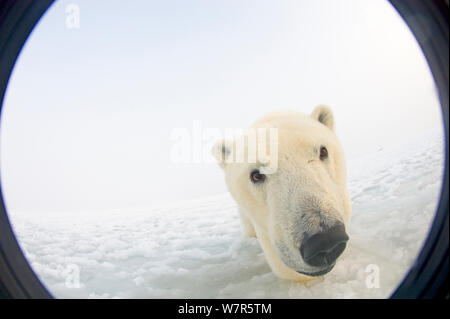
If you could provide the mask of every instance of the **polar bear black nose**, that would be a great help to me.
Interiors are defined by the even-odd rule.
[[[311,236],[307,235],[300,248],[300,252],[304,261],[311,266],[331,266],[341,254],[344,250],[346,246],[346,243],[349,239],[346,233],[344,224],[340,223],[324,231],[316,233]]]

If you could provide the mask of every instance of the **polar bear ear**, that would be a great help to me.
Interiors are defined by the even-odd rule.
[[[311,117],[316,120],[323,124],[329,128],[333,131],[335,131],[335,124],[334,117],[333,113],[329,107],[324,105],[318,105],[313,111],[311,114]]]
[[[214,144],[211,151],[213,155],[216,159],[218,163],[222,168],[225,167],[226,162],[225,161],[230,154],[231,154],[231,150],[233,142],[231,141],[224,140],[220,140]]]

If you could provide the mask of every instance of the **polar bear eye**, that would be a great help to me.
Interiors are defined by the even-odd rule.
[[[323,160],[327,158],[328,156],[328,152],[325,146],[324,148],[323,145],[320,149],[320,159]]]
[[[263,173],[262,175],[259,170],[255,170],[251,172],[250,177],[251,181],[254,183],[259,183],[264,181],[266,177]]]

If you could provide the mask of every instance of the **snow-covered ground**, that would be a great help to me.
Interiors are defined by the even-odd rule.
[[[377,150],[349,163],[349,186],[353,204],[353,213],[348,230],[351,241],[332,272],[307,284],[294,283],[277,278],[271,271],[256,240],[242,237],[235,203],[228,194],[159,207],[109,211],[93,211],[54,213],[12,211],[10,217],[22,247],[37,274],[54,295],[61,298],[381,298],[388,297],[401,280],[419,252],[432,220],[440,191],[443,162],[443,143],[441,135],[435,132],[406,145]]]

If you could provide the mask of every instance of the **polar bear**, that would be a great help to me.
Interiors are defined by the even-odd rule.
[[[249,160],[237,161],[237,139],[218,141],[211,151],[224,171],[227,187],[238,206],[244,236],[257,238],[264,252],[266,259],[272,270],[278,277],[295,281],[304,282],[327,273],[334,267],[337,259],[345,249],[348,238],[344,228],[351,214],[351,204],[346,183],[346,166],[342,147],[335,133],[335,121],[331,108],[319,104],[310,115],[292,111],[276,111],[265,116],[252,125],[249,129],[276,129],[277,135],[276,147],[269,145],[277,154],[277,163],[271,163],[276,169],[268,174],[266,168],[268,164]],[[248,135],[243,133],[246,159],[252,146]],[[254,148],[262,148],[259,143]],[[264,141],[268,141],[268,133]]]

